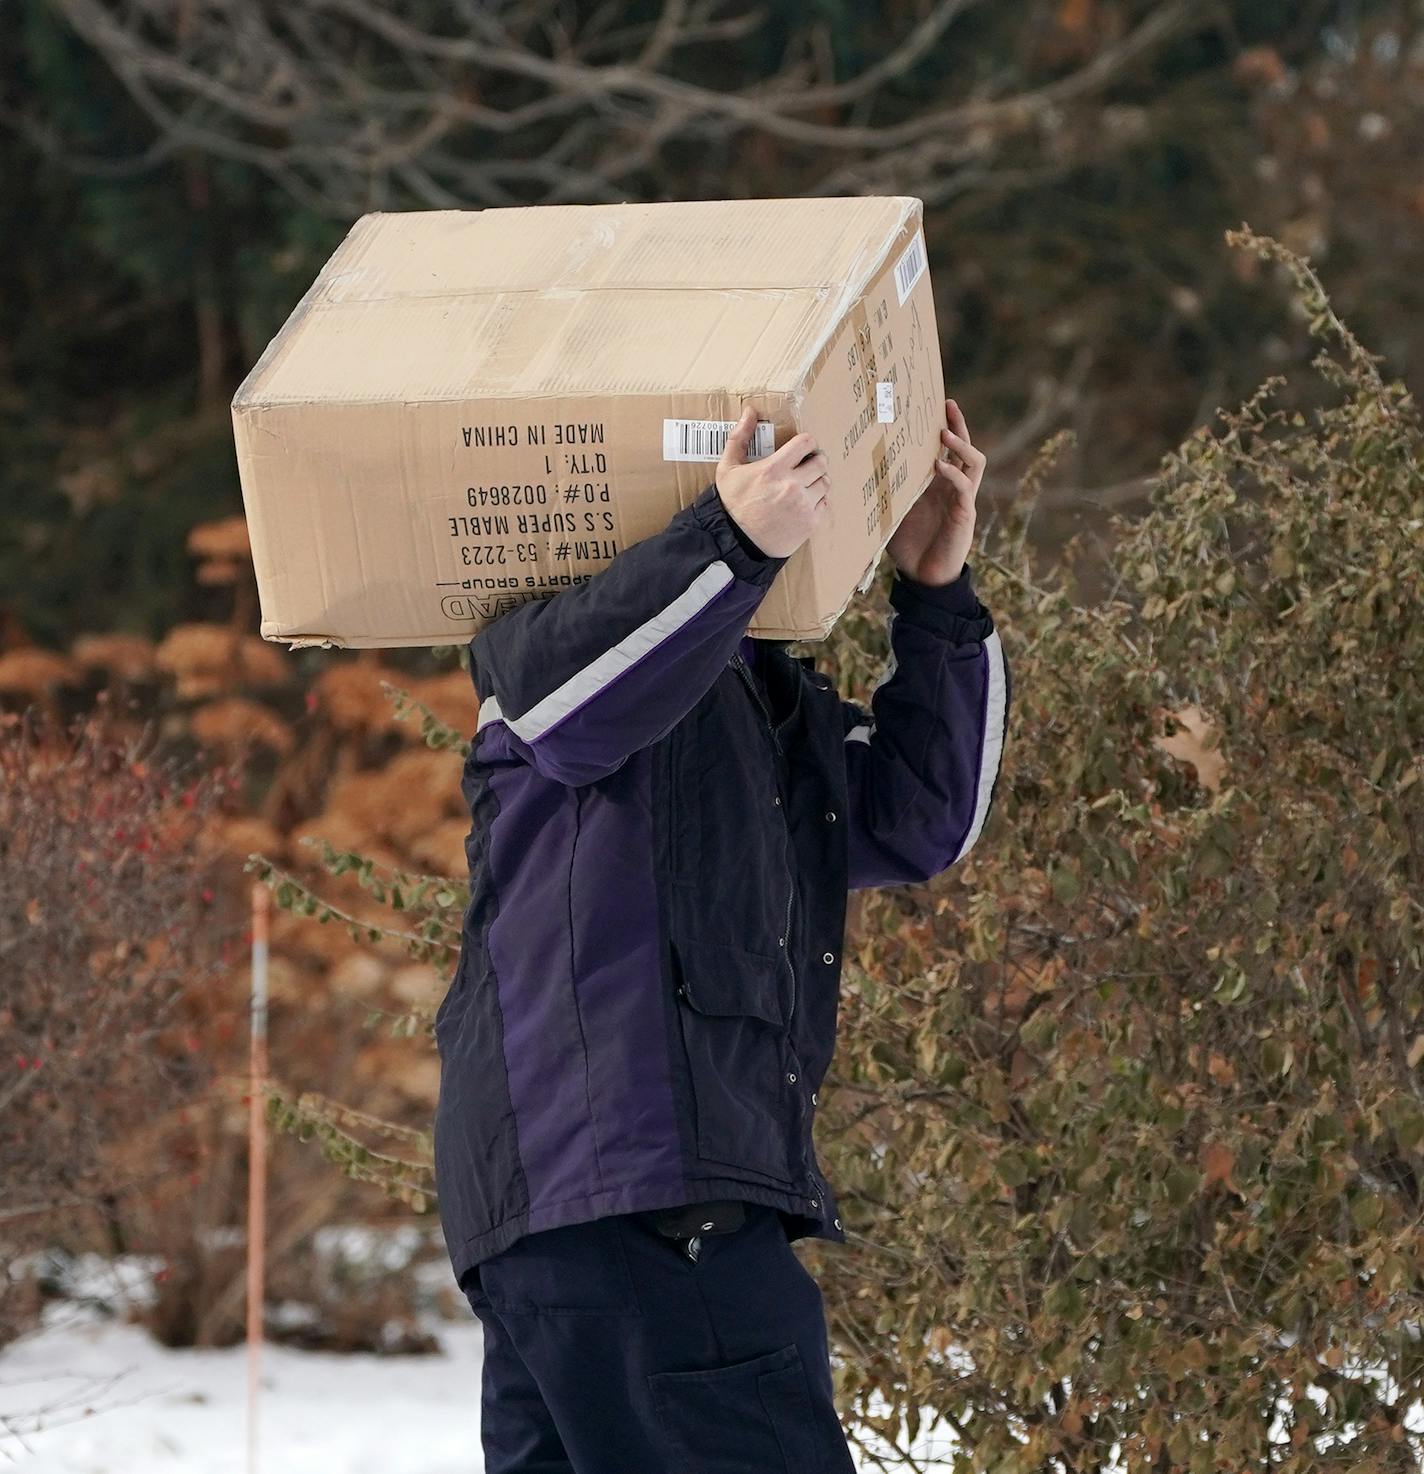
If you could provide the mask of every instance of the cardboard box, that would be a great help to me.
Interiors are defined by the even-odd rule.
[[[239,388],[231,411],[261,604],[261,636],[296,646],[401,646],[461,643],[509,606],[588,579],[624,548],[657,531],[712,480],[727,432],[748,400],[761,412],[758,455],[807,430],[829,457],[833,487],[830,516],[780,571],[748,629],[760,637],[817,638],[827,634],[856,591],[867,586],[887,539],[932,475],[945,394],[918,198],[860,196],[529,207],[369,214],[358,220]]]

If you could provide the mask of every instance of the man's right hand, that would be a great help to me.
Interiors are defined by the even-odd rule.
[[[746,459],[758,418],[755,407],[748,404],[729,436],[715,475],[719,496],[735,523],[769,557],[787,557],[803,544],[827,514],[830,485],[827,458],[808,433],[797,434],[769,455],[751,462]]]

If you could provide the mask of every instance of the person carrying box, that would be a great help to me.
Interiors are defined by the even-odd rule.
[[[1010,674],[992,618],[971,587],[969,553],[985,459],[951,398],[934,476],[891,536],[890,659],[866,707],[842,699],[812,661],[745,632],[773,578],[826,514],[827,459],[804,433],[757,460],[747,459],[757,416],[749,405],[731,433],[713,480],[659,532],[626,548],[586,582],[503,614],[469,641],[470,673],[481,704],[461,786],[473,819],[466,847],[472,882],[458,964],[434,1024],[442,1064],[434,1159],[442,1226],[457,1282],[485,1331],[481,1436],[488,1474],[855,1474],[835,1408],[822,1295],[790,1246],[799,1237],[847,1238],[839,1207],[815,1157],[811,1126],[834,1046],[848,890],[924,881],[961,859],[978,839],[994,799],[1012,694]]]

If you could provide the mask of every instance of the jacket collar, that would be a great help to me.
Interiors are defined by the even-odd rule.
[[[793,663],[804,669],[815,663],[812,656],[789,657],[784,648],[770,641],[744,636],[738,647],[748,666],[779,729],[787,728],[800,709],[802,680],[801,670],[793,669]]]

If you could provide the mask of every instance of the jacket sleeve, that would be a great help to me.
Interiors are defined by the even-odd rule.
[[[1012,692],[1010,674],[992,618],[972,589],[972,570],[967,562],[959,577],[945,586],[927,586],[896,572],[890,589],[890,657],[870,696],[870,709],[849,701],[842,702],[849,801],[850,888],[923,882],[961,859],[978,839],[994,797]]]
[[[713,480],[660,531],[625,548],[585,582],[514,608],[478,631],[469,642],[470,674],[480,701],[476,736],[495,723],[503,724],[515,749],[541,773],[570,787],[588,783],[615,772],[632,753],[662,738],[709,690],[734,653],[756,609],[786,558],[763,554],[730,517]]]

